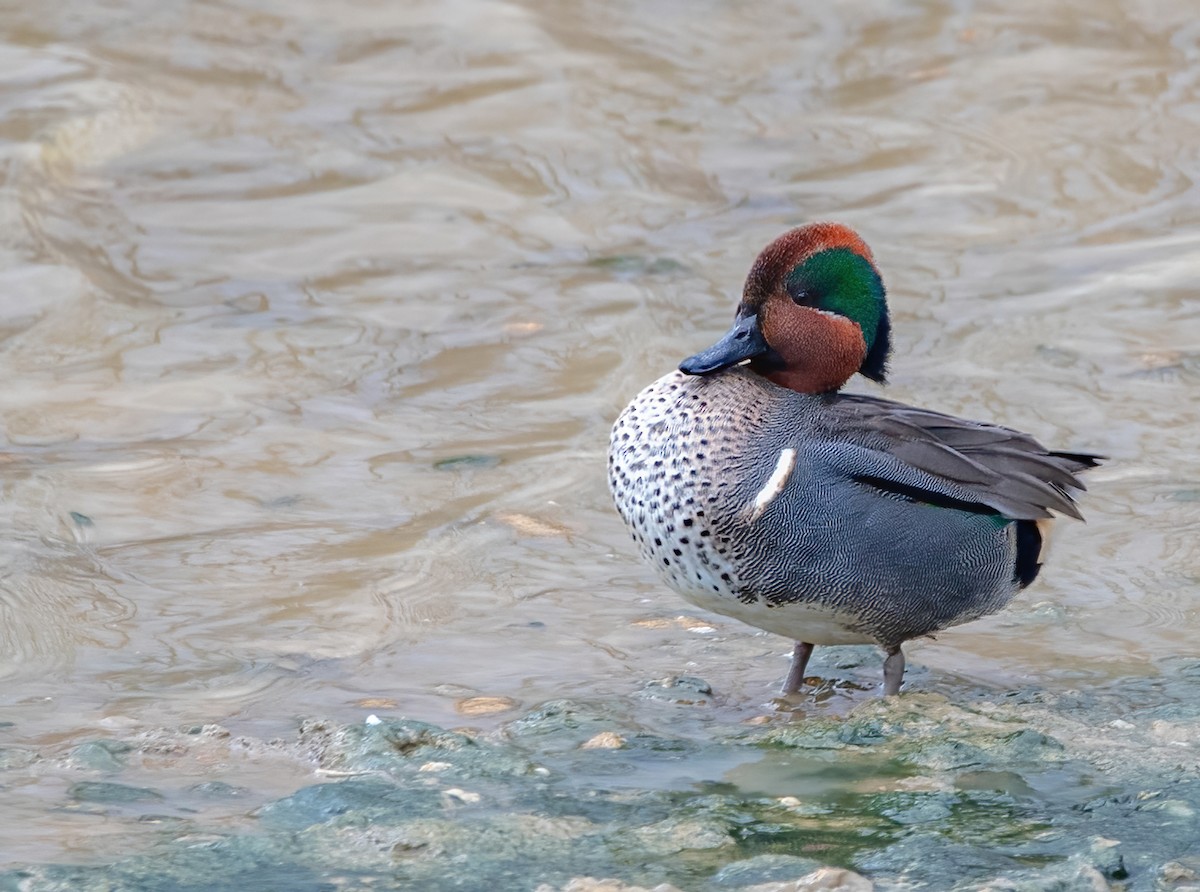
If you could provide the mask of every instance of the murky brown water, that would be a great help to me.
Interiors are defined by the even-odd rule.
[[[0,626],[0,735],[12,746],[65,745],[115,731],[213,721],[258,736],[285,732],[298,714],[357,718],[381,704],[432,722],[487,725],[495,716],[460,714],[470,696],[509,698],[520,706],[582,693],[622,698],[651,678],[686,670],[715,684],[721,714],[733,722],[759,714],[785,671],[788,643],[689,609],[641,567],[606,496],[603,460],[610,420],[635,391],[724,330],[747,266],[763,243],[795,222],[834,217],[861,229],[891,288],[896,340],[892,397],[1025,428],[1054,445],[1111,454],[1084,503],[1088,526],[1063,523],[1044,581],[1007,613],[912,648],[913,686],[950,695],[1029,684],[1057,690],[1166,672],[1200,637],[1200,300],[1200,21],[1188,4],[1170,2],[718,4],[444,0],[408,3],[83,1],[0,7],[0,417],[3,421]],[[1,860],[73,859],[113,849],[116,830],[55,811],[69,778],[36,770],[7,780],[0,825],[13,828]],[[246,761],[224,773],[283,793],[299,783],[294,771]],[[209,765],[178,764],[180,782],[212,775]]]

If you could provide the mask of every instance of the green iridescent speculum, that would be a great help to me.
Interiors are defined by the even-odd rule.
[[[872,348],[886,314],[885,291],[881,278],[869,260],[849,248],[832,248],[818,252],[793,269],[786,281],[787,290],[794,295],[803,292],[809,296],[805,302],[819,309],[840,314],[860,325],[868,351]]]

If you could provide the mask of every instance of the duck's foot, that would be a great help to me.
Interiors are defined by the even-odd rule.
[[[897,646],[893,649],[889,649],[883,668],[884,684],[884,692],[885,696],[899,695],[905,669],[905,660],[901,647]]]
[[[786,695],[796,693],[804,683],[805,670],[814,648],[813,643],[801,642],[797,641],[794,647],[791,666],[781,692]]]

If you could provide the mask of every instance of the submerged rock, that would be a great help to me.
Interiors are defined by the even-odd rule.
[[[805,876],[822,866],[821,862],[810,858],[781,854],[767,854],[736,861],[723,867],[713,875],[712,881],[715,886],[722,888],[738,888],[772,882],[782,882]]]
[[[444,765],[447,772],[467,776],[496,776],[533,774],[535,766],[502,747],[480,743],[471,736],[410,719],[383,719],[372,716],[373,721],[341,726],[317,720],[308,720],[301,724],[300,743],[323,769],[344,772],[385,772],[391,774],[409,774],[432,762]]]
[[[381,820],[394,821],[437,814],[441,812],[441,797],[436,791],[403,789],[390,782],[381,780],[347,780],[307,787],[290,796],[265,806],[257,814],[264,824],[285,829],[302,829],[338,818],[345,818],[360,824]]]
[[[1090,865],[1073,860],[1036,871],[1026,871],[996,878],[982,884],[956,885],[953,892],[1109,892],[1112,888],[1101,873]]]
[[[161,800],[165,797],[153,789],[125,785],[116,783],[87,781],[73,784],[68,791],[68,795],[76,801],[117,804]]]
[[[641,886],[630,886],[617,879],[598,879],[591,877],[574,877],[561,887],[556,887],[549,884],[541,884],[533,892],[683,892],[674,886],[669,884],[658,884],[651,889]]]
[[[0,771],[24,768],[34,763],[38,758],[36,751],[19,747],[0,747]]]
[[[640,695],[650,699],[667,701],[683,705],[705,705],[711,702],[713,692],[711,686],[702,679],[689,676],[678,676],[649,682],[644,685]]]
[[[71,750],[71,759],[81,767],[87,769],[106,772],[118,772],[128,764],[128,754],[134,749],[130,743],[116,740],[97,740],[84,743]]]
[[[868,879],[852,871],[842,868],[823,867],[795,880],[782,882],[774,882],[742,888],[741,892],[873,892],[874,886]]]

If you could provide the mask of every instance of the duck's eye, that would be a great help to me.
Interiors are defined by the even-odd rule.
[[[815,301],[815,296],[813,292],[801,286],[793,286],[788,289],[788,293],[791,298],[797,305],[812,306]]]

